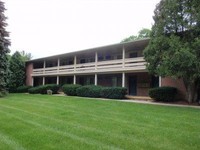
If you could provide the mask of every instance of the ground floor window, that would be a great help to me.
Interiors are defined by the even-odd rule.
[[[45,77],[45,84],[56,84],[57,82],[57,77]]]
[[[102,86],[111,87],[117,87],[117,86],[121,87],[122,85],[122,75],[120,74],[114,74],[112,75],[98,75],[98,85]]]
[[[38,86],[43,84],[43,77],[34,77],[33,80],[33,86]]]
[[[73,84],[73,77],[71,76],[60,76],[59,79],[59,83],[60,85],[69,84]]]

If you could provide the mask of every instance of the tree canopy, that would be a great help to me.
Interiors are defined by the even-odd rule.
[[[24,85],[25,81],[25,60],[24,56],[21,55],[20,52],[16,51],[11,57],[9,63],[9,91],[11,92],[15,92],[17,87],[22,86]]]
[[[137,40],[146,38],[150,37],[151,30],[146,28],[141,29],[138,33],[138,35],[132,35],[122,40],[121,43],[126,42]]]
[[[197,91],[199,83],[200,73],[200,10],[200,0],[161,0],[155,9],[153,18],[155,23],[152,27],[152,31],[149,44],[145,50],[144,55],[145,59],[148,63],[147,67],[150,72],[162,76],[168,76],[183,79],[185,86],[187,90],[188,100],[190,102],[196,101],[197,97]]]
[[[5,9],[4,4],[1,0],[0,1],[0,97],[4,96],[6,92],[6,79],[8,63],[7,64],[8,59],[7,57],[7,53],[9,53],[9,51],[8,46],[10,45],[10,41],[7,38],[9,37],[9,33],[5,29],[7,25],[5,21],[6,19],[5,15],[4,14]]]

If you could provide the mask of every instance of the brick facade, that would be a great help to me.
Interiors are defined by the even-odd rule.
[[[168,77],[164,78],[162,78],[161,81],[161,86],[169,86],[176,87],[178,90],[178,95],[177,99],[184,100],[186,100],[186,89],[185,87],[182,79],[175,79]]]
[[[32,76],[31,75],[33,71],[33,63],[27,63],[26,66],[26,85],[28,86],[32,86]]]

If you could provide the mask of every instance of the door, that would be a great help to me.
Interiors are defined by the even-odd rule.
[[[129,95],[137,95],[137,77],[135,76],[130,76],[129,79]]]

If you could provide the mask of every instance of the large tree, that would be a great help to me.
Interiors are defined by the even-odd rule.
[[[11,56],[9,63],[9,91],[11,92],[15,92],[17,88],[17,87],[22,86],[24,85],[25,81],[25,62],[28,58],[24,57],[26,56],[21,55],[21,53],[17,51]]]
[[[6,90],[6,78],[8,62],[7,53],[9,53],[9,51],[8,47],[10,44],[9,40],[7,39],[9,36],[9,35],[5,28],[8,25],[5,22],[6,18],[4,14],[5,9],[4,4],[1,0],[0,1],[0,97],[4,95]]]
[[[140,30],[137,35],[132,35],[128,37],[123,39],[121,42],[121,43],[126,42],[137,40],[147,38],[151,37],[150,36],[151,30],[146,28],[144,28]]]
[[[145,59],[148,63],[147,67],[150,72],[162,76],[168,76],[183,79],[185,86],[187,90],[187,98],[189,102],[193,102],[197,100],[197,90],[199,85],[200,73],[200,0],[161,0],[159,4],[156,7],[153,18],[155,22],[152,27],[152,31],[149,44],[145,50],[144,55]]]

